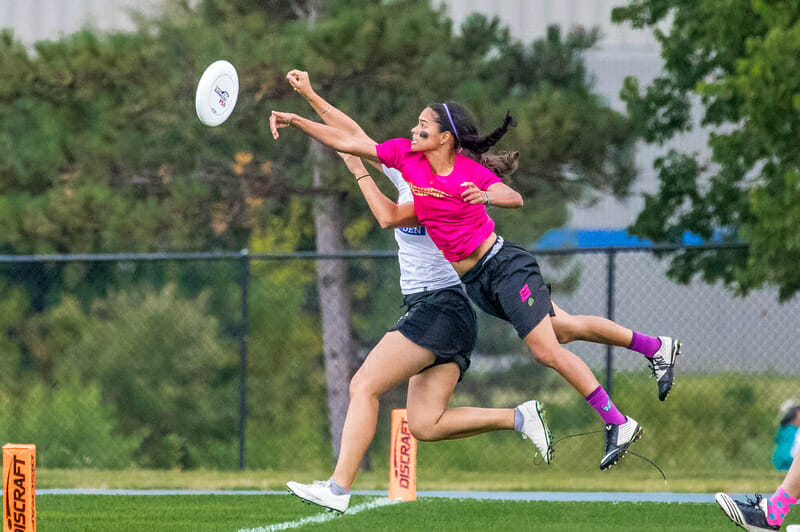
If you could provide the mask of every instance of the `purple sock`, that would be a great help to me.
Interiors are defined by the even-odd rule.
[[[628,348],[640,353],[651,359],[661,346],[661,342],[659,338],[639,333],[634,331],[633,334],[631,343]]]
[[[330,488],[334,495],[344,495],[350,493],[350,490],[348,490],[340,486],[331,478],[329,481]]]
[[[523,427],[524,422],[524,418],[518,407],[514,409],[514,427],[516,431],[521,432]]]
[[[612,424],[618,425],[626,423],[626,417],[619,412],[602,386],[598,386],[595,390],[586,397],[586,401],[598,412],[606,424]]]

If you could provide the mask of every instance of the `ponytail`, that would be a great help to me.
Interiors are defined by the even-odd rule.
[[[472,148],[464,144],[464,147],[482,155],[497,143],[505,135],[510,127],[516,127],[517,123],[508,110],[507,113],[501,126],[485,137],[477,141]]]

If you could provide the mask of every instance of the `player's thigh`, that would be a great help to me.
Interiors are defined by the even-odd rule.
[[[434,424],[448,407],[451,398],[460,375],[459,366],[451,362],[430,367],[424,371],[410,378],[408,387],[407,404],[409,423],[413,425],[425,425]]]
[[[414,343],[397,331],[392,331],[385,334],[379,342],[371,351],[353,378],[351,385],[351,393],[365,391],[371,393],[381,394],[394,386],[407,381],[411,376],[415,375],[434,362],[434,356],[431,351]]]

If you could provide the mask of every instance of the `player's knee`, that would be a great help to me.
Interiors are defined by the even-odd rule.
[[[564,344],[572,342],[579,338],[579,325],[575,319],[571,316],[565,316],[558,319],[553,319],[553,326],[557,339],[560,344]]]
[[[437,441],[441,439],[436,423],[431,420],[420,420],[409,417],[409,429],[411,433],[418,441],[431,442]]]
[[[570,342],[574,340],[574,337],[571,331],[568,327],[559,327],[555,329],[555,333],[558,341],[561,344],[565,344]]]
[[[372,396],[377,395],[375,388],[375,384],[371,378],[367,375],[357,372],[350,381],[349,391],[351,400],[357,397]]]
[[[533,355],[536,362],[546,367],[551,368],[557,368],[560,360],[559,354],[558,350],[544,349],[533,351]]]

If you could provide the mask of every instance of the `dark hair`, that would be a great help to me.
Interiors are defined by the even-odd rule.
[[[519,165],[519,152],[515,151],[502,151],[495,153],[491,153],[481,156],[477,161],[490,170],[496,175],[502,179],[506,179],[516,171]]]
[[[785,426],[791,422],[796,416],[800,410],[800,406],[791,407],[781,421],[780,425],[781,427]]]
[[[516,127],[516,121],[508,111],[502,125],[487,136],[481,138],[477,126],[464,108],[455,102],[447,102],[445,103],[435,103],[428,106],[437,116],[437,123],[441,132],[447,131],[454,135],[456,149],[463,148],[472,152],[477,155],[483,154],[498,142],[506,133],[509,127]]]

